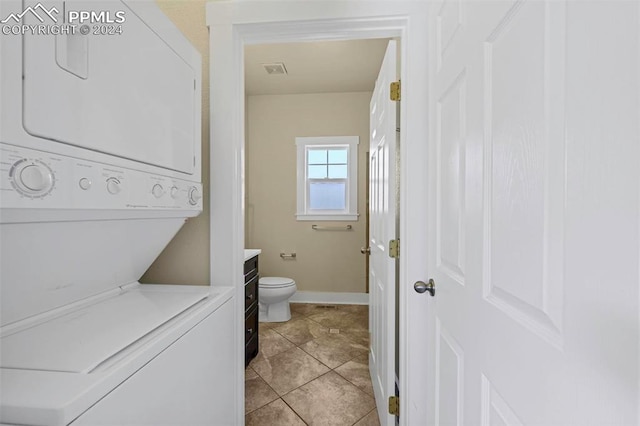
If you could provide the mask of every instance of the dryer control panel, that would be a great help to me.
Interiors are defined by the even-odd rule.
[[[193,182],[124,168],[116,166],[52,154],[0,143],[0,207],[5,208],[87,209],[129,210],[136,209],[173,210],[202,210],[202,184]]]

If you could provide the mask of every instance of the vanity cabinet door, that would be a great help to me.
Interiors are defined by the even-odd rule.
[[[244,266],[245,288],[245,366],[248,366],[249,362],[258,354],[259,346],[259,337],[258,333],[259,325],[259,315],[258,311],[259,307],[258,301],[259,289],[259,280],[258,255],[245,261]]]
[[[257,302],[258,282],[258,275],[256,275],[245,284],[245,313]]]

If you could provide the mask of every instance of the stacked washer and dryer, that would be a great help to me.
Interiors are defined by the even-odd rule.
[[[0,44],[0,423],[25,425],[216,425],[233,424],[237,407],[229,388],[235,384],[233,290],[226,287],[215,287],[138,284],[138,280],[183,225],[202,211],[201,158],[201,57],[152,1],[1,1],[0,18],[7,24],[38,25],[42,19],[58,18],[48,24],[64,25],[70,11],[92,10],[106,16],[124,16],[120,34],[1,34]]]

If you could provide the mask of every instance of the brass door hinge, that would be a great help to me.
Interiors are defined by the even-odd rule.
[[[396,416],[399,416],[399,397],[395,396],[391,396],[388,401],[389,407],[389,414]]]
[[[399,258],[399,254],[400,246],[399,241],[400,240],[396,239],[394,240],[390,240],[389,243],[389,257],[394,258]]]
[[[401,99],[401,83],[402,82],[398,81],[396,82],[392,82],[390,85],[390,99],[393,101],[400,101]]]

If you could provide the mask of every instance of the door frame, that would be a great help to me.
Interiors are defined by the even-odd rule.
[[[245,146],[244,45],[257,44],[399,37],[400,41],[403,114],[400,121],[400,239],[401,243],[399,303],[400,425],[423,424],[426,418],[427,369],[423,357],[427,350],[429,332],[428,315],[428,298],[413,292],[413,282],[427,279],[428,241],[427,193],[430,129],[427,123],[429,79],[428,75],[427,2],[396,0],[374,1],[273,1],[211,2],[207,4],[206,18],[210,34],[210,236],[211,287],[234,285],[236,310],[235,324],[237,340],[234,344],[236,355],[235,411],[237,424],[244,424],[244,345],[243,332],[244,294],[242,273],[244,241],[244,166]]]

